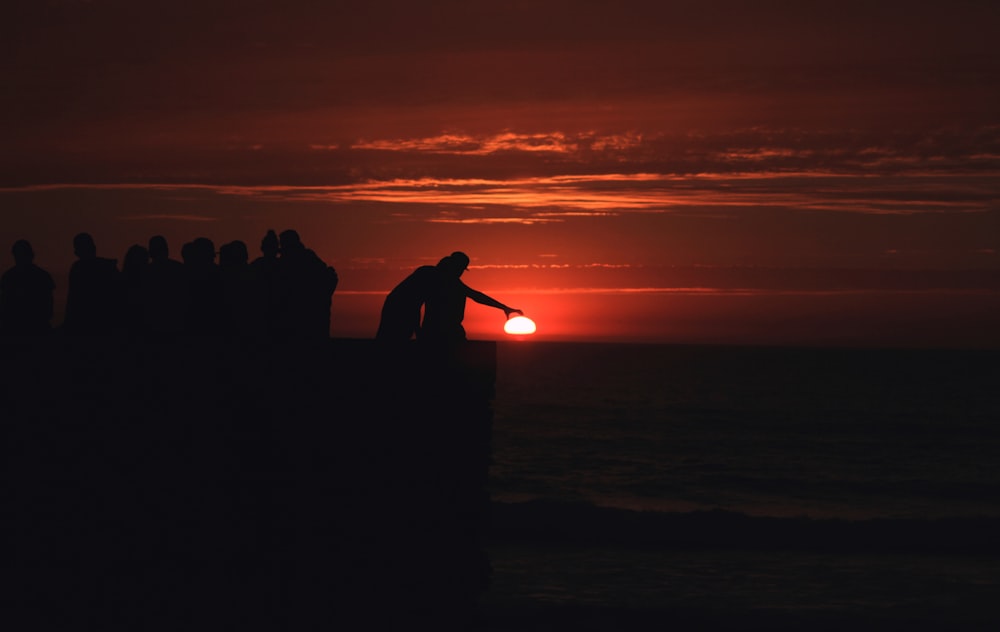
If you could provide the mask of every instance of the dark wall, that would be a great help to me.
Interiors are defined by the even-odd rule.
[[[430,617],[439,626],[465,626],[489,580],[489,564],[482,542],[488,504],[487,481],[496,355],[493,343],[470,343],[449,351],[417,345],[383,346],[369,340],[337,340],[315,345],[266,345],[233,340],[191,339],[137,343],[119,339],[51,339],[3,344],[3,522],[12,550],[6,573],[17,589],[4,595],[6,604],[55,624],[144,629],[321,629],[358,618],[378,626],[391,620]]]

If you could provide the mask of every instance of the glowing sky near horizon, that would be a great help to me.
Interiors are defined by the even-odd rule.
[[[120,258],[130,244],[164,233],[178,254],[182,243],[202,234],[222,243],[242,238],[254,253],[264,230],[294,227],[340,274],[333,334],[355,336],[374,331],[380,297],[414,267],[461,249],[473,258],[466,282],[536,318],[544,334],[561,339],[1000,346],[1000,56],[994,42],[1000,7],[978,2],[800,2],[440,2],[419,6],[403,2],[198,3],[50,0],[16,3],[1,28],[6,89],[0,105],[5,142],[0,149],[0,241],[28,238],[59,283],[70,263],[69,241],[82,229],[94,234],[102,254]],[[475,337],[500,337],[504,315],[470,305],[467,327]]]

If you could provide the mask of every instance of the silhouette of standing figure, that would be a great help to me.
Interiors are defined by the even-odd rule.
[[[4,273],[0,279],[0,333],[7,335],[38,335],[50,332],[53,313],[53,295],[55,284],[50,274],[38,266],[34,264],[34,250],[27,240],[17,240],[11,249],[16,264]]]
[[[190,299],[185,269],[181,262],[169,257],[169,246],[165,236],[157,235],[149,239],[148,249],[150,260],[144,284],[144,325],[147,332],[152,335],[159,336],[181,334],[185,328]]]
[[[123,262],[121,274],[123,290],[123,323],[127,331],[133,334],[141,334],[144,329],[144,289],[145,279],[149,262],[149,252],[147,248],[138,244],[133,244],[127,251]]]
[[[251,273],[248,261],[249,257],[246,244],[242,241],[237,240],[224,244],[219,251],[219,261],[224,303],[224,331],[230,335],[247,336],[253,333],[253,322],[255,307],[253,303],[253,289]]]
[[[182,252],[187,273],[190,302],[187,323],[187,333],[199,335],[215,335],[221,333],[223,322],[224,305],[222,291],[221,271],[215,261],[216,256],[214,242],[205,237],[199,237],[187,244]]]
[[[276,333],[278,326],[278,317],[280,302],[278,270],[279,238],[274,230],[268,230],[261,242],[260,248],[262,255],[250,262],[250,267],[253,286],[253,294],[254,308],[251,312],[254,318],[253,329],[260,335],[270,336]]]
[[[381,316],[376,336],[377,340],[389,342],[405,342],[411,340],[417,333],[420,328],[421,310],[426,300],[438,285],[441,271],[438,266],[424,265],[417,268],[394,288],[386,297],[381,312]]]
[[[97,256],[97,249],[93,238],[87,233],[80,233],[74,237],[74,251],[78,259],[72,266],[70,272],[64,326],[68,333],[79,335],[100,335],[115,332],[120,321],[121,295],[120,275],[116,260]]]
[[[279,316],[279,326],[282,336],[295,338],[328,339],[330,335],[330,315],[331,301],[339,280],[335,270],[320,259],[316,253],[304,246],[297,232],[293,230],[285,230],[279,236],[281,254],[278,267],[281,297],[281,312]]]
[[[466,340],[466,333],[462,324],[464,318],[466,299],[469,298],[478,303],[502,310],[508,318],[513,313],[522,314],[521,310],[510,307],[483,293],[469,287],[462,282],[461,277],[468,267],[470,260],[465,253],[457,251],[444,258],[437,264],[438,272],[437,281],[425,300],[423,321],[417,339],[437,343],[449,344]]]

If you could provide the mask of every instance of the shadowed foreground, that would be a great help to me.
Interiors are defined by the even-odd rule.
[[[330,629],[341,623],[391,624],[428,622],[438,628],[465,627],[489,581],[489,564],[482,540],[495,366],[494,343],[470,343],[454,353],[431,352],[415,344],[390,347],[363,340],[335,340],[319,345],[256,346],[219,340],[190,339],[133,345],[120,339],[49,339],[38,343],[4,343],[3,400],[9,412],[3,425],[3,527],[10,546],[4,565],[11,590],[4,593],[3,610],[29,624],[17,629],[126,629],[293,630]]]

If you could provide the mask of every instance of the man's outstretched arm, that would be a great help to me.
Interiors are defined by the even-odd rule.
[[[464,285],[467,297],[478,303],[503,310],[508,318],[513,313],[523,314],[522,310],[510,307],[483,293]]]

